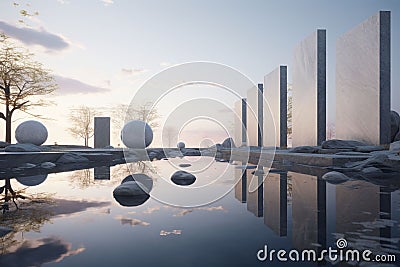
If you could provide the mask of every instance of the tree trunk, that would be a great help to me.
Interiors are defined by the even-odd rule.
[[[11,131],[12,123],[11,116],[6,116],[6,136],[5,141],[9,143],[11,143]]]

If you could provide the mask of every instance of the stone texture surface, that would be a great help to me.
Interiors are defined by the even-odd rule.
[[[260,146],[261,142],[260,138],[262,135],[262,118],[263,110],[261,105],[263,104],[262,97],[262,89],[254,87],[249,89],[247,93],[247,109],[246,113],[247,115],[247,132],[248,136],[247,145],[252,146]],[[261,97],[261,102],[260,100]]]
[[[227,138],[223,141],[221,145],[223,149],[224,148],[228,148],[226,149],[234,148],[236,147],[234,142],[233,138],[229,138],[231,137]]]
[[[395,138],[399,131],[400,123],[400,118],[399,114],[395,111],[391,111],[391,141],[393,142]]]
[[[359,141],[353,140],[349,140],[331,139],[333,140],[329,140],[322,142],[321,147],[325,149],[349,149],[349,148],[353,149],[357,147],[364,146],[368,145],[367,144]]]
[[[268,114],[268,111],[272,113],[272,120],[264,120],[264,146],[278,146],[283,148],[287,146],[287,66],[280,66],[264,77],[264,85],[265,87],[264,96],[268,105],[264,105],[264,115]],[[275,140],[269,138],[271,131],[274,131],[273,134],[275,136]]]
[[[125,146],[129,148],[139,149],[143,149],[149,146],[153,139],[153,132],[150,126],[146,122],[138,120],[133,120],[126,123],[121,132],[121,139]]]
[[[335,184],[339,184],[345,182],[349,180],[349,177],[342,173],[336,171],[332,171],[323,175],[322,178],[323,179],[330,183]]]
[[[40,184],[44,182],[47,178],[47,174],[40,174],[38,175],[21,177],[17,177],[16,180],[21,184],[27,186],[35,186]]]
[[[363,141],[373,145],[386,144],[390,143],[390,48],[390,12],[379,12],[343,35],[337,40],[336,51],[336,137],[342,139],[350,139]]]
[[[33,120],[29,120],[19,124],[15,131],[15,136],[16,140],[20,143],[28,143],[36,145],[41,145],[47,140],[48,134],[46,127],[40,122]]]
[[[292,126],[293,130],[292,139],[292,143],[293,147],[298,146],[313,146],[320,145],[326,138],[326,30],[318,30],[303,40],[295,49],[294,53],[292,73],[293,73],[293,111]]]
[[[94,120],[94,148],[104,148],[110,146],[110,117],[95,117]]]
[[[114,189],[113,194],[115,196],[130,196],[135,197],[133,196],[147,195],[147,193],[141,188],[144,188],[144,185],[139,182],[135,181],[128,181],[120,185]]]
[[[68,164],[73,163],[88,162],[89,160],[85,157],[82,156],[77,153],[65,153],[57,160],[57,164],[58,163]]]
[[[193,174],[183,171],[176,171],[171,177],[171,179],[175,184],[184,186],[193,184],[196,180],[196,178]]]
[[[33,144],[27,143],[18,143],[20,144],[16,144],[10,145],[5,148],[5,152],[41,152],[41,151],[40,147]]]

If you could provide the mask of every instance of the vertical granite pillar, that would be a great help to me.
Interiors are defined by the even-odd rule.
[[[109,146],[110,146],[110,117],[95,117],[94,120],[94,148],[103,148]]]
[[[340,139],[350,139],[362,141],[376,145],[390,143],[391,131],[390,123],[391,87],[391,48],[390,44],[391,40],[390,11],[381,11],[338,38],[336,45],[336,137]]]
[[[293,71],[293,115],[292,122],[293,128],[292,141],[293,147],[298,146],[309,145],[313,146],[320,145],[326,138],[326,30],[322,29],[318,29],[317,31],[303,40],[295,49],[292,69]]]
[[[264,100],[263,95],[263,85],[258,83],[258,87],[253,87],[247,91],[247,109],[246,113],[247,121],[246,119],[247,125],[247,134],[248,136],[247,145],[252,146],[257,146],[261,147],[263,142],[262,138],[263,134],[263,104]]]
[[[278,146],[282,148],[287,148],[287,66],[280,66],[264,77],[264,83],[265,89],[264,94],[265,98],[269,105],[270,110],[264,105],[264,116],[271,111],[273,120],[265,119],[264,122],[264,146]],[[275,140],[266,137],[271,130],[275,128]]]
[[[235,136],[234,140],[236,145],[238,146],[247,144],[247,111],[246,98],[242,98],[242,99],[235,102],[235,119],[234,117],[235,125]]]
[[[272,230],[279,236],[287,236],[287,173],[277,174],[279,173],[269,173],[267,178],[264,182],[264,224]]]

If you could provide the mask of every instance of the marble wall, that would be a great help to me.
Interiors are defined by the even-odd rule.
[[[287,66],[280,66],[264,77],[264,96],[269,106],[270,112],[271,110],[272,119],[264,119],[264,146],[278,146],[283,148],[287,147]],[[267,115],[269,111],[267,105],[264,105],[264,115]],[[275,140],[268,137],[273,129],[274,131]]]
[[[292,123],[293,127],[292,142],[293,146],[314,145],[318,145],[326,139],[326,30],[318,29],[317,31],[300,42],[295,48],[292,67],[293,93],[293,114]]]
[[[107,146],[110,146],[110,117],[95,117],[94,120],[94,148],[103,148]]]
[[[336,137],[340,139],[352,139],[364,141],[370,144],[390,144],[390,74],[391,70],[390,65],[390,11],[381,11],[366,20],[337,39],[336,47]]]

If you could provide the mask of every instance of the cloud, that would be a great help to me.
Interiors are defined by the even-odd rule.
[[[160,209],[160,207],[151,207],[147,208],[144,212],[143,210],[143,213],[148,214],[150,214],[156,211],[159,211]]]
[[[138,69],[126,68],[122,68],[121,70],[122,74],[127,75],[139,75],[144,73],[148,71],[149,70],[143,69]]]
[[[106,6],[113,4],[114,4],[114,1],[112,0],[101,0],[102,3]]]
[[[60,86],[56,92],[58,94],[64,95],[71,94],[82,94],[93,93],[106,92],[110,90],[111,89],[101,87],[93,86],[80,81],[75,79],[70,78],[57,75],[54,75],[56,83]]]
[[[171,63],[167,62],[161,62],[160,65],[162,67],[167,67],[171,65]]]
[[[39,45],[45,48],[50,51],[60,51],[66,49],[70,47],[70,43],[63,37],[59,35],[48,32],[44,28],[40,28],[39,30],[31,28],[25,27],[17,27],[9,24],[3,21],[0,21],[0,30],[5,34],[18,40],[25,44],[30,45]]]
[[[66,257],[76,255],[83,252],[86,248],[81,247],[75,250],[72,250],[72,245],[58,238],[52,237],[47,238],[24,241],[21,246],[16,249],[13,253],[3,255],[0,259],[0,265],[5,266],[14,267],[41,266],[46,263],[56,262],[60,262]]]
[[[150,225],[150,223],[139,220],[121,216],[119,215],[120,216],[116,216],[115,219],[119,220],[122,225],[129,225],[133,227],[138,225],[142,226],[146,226]]]
[[[175,230],[169,231],[161,230],[160,232],[160,236],[165,236],[173,234],[174,235],[180,235],[182,234],[182,230]]]
[[[183,216],[192,212],[195,210],[213,211],[224,211],[226,210],[222,207],[224,206],[216,206],[212,207],[201,207],[193,209],[183,209],[179,212],[178,213],[173,215],[175,217]]]

